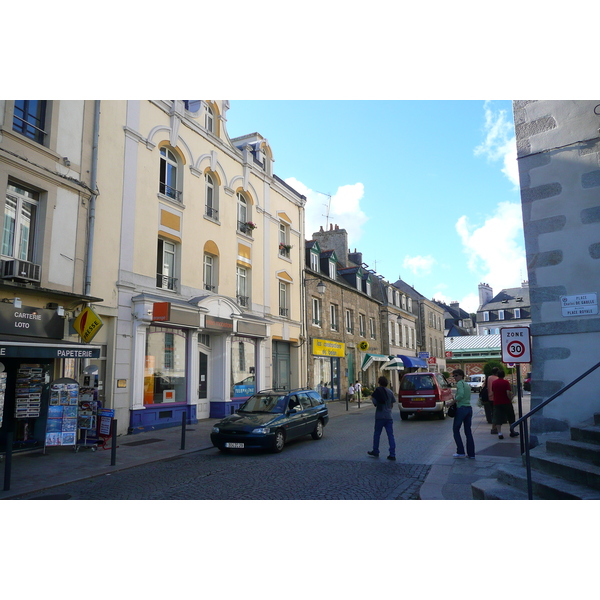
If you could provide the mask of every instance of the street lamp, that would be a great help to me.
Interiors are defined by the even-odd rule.
[[[305,278],[305,282],[312,281],[317,281],[319,282],[316,287],[317,291],[321,296],[325,293],[326,287],[323,281],[319,279],[317,279]]]

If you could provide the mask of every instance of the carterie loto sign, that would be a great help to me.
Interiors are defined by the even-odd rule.
[[[89,343],[95,336],[103,325],[103,323],[99,316],[90,308],[86,307],[74,321],[73,326],[82,339],[84,343]]]

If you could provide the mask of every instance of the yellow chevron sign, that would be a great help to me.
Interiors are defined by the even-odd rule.
[[[87,343],[91,341],[103,325],[103,323],[99,316],[90,308],[86,307],[73,322],[73,326],[84,342]]]

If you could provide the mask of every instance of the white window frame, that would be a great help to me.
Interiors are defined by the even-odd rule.
[[[3,230],[2,245],[1,249],[2,255],[13,258],[30,262],[34,262],[36,247],[37,217],[39,210],[39,194],[33,190],[9,182],[6,197]],[[9,205],[9,199],[11,204],[14,202],[14,216]],[[13,223],[12,228],[7,226],[10,222],[9,216]]]
[[[519,308],[515,308],[514,311],[514,318],[517,319],[521,319],[521,309]]]
[[[215,121],[214,113],[211,107],[206,103],[205,113],[205,117],[204,121],[205,129],[211,133],[215,133],[214,127]]]
[[[178,245],[171,241],[163,238],[159,238],[157,252],[157,273],[156,284],[159,289],[173,291],[177,291],[177,287],[178,249]]]
[[[160,147],[159,191],[159,194],[164,197],[176,202],[182,202],[183,193],[182,192],[182,174],[183,170],[176,152],[171,148],[167,146]],[[172,174],[171,170],[175,171]]]
[[[217,257],[207,253],[204,254],[203,268],[203,272],[204,288],[210,291],[217,292],[217,263],[218,261]]]
[[[239,304],[248,308],[250,303],[249,282],[249,269],[236,265],[236,296]]]
[[[321,315],[321,304],[318,298],[312,297],[312,324],[315,326],[320,327],[322,326]]]
[[[349,333],[353,333],[354,329],[353,326],[353,315],[351,310],[346,308],[345,313],[345,324],[346,332]]]
[[[213,176],[209,173],[205,173],[205,215],[214,220],[219,221],[219,215],[218,187],[213,180]]]
[[[362,337],[366,337],[365,317],[366,316],[360,313],[359,314],[359,336]]]
[[[489,311],[484,311],[483,314],[483,321],[485,322],[489,322]]]
[[[330,326],[331,330],[336,331],[340,330],[339,329],[338,316],[338,309],[337,305],[331,303],[330,308]]]
[[[499,321],[500,320],[505,320],[505,313],[504,309],[499,309],[498,314]]]
[[[336,266],[334,261],[329,261],[329,278],[335,280],[336,278]]]
[[[279,315],[282,317],[289,317],[289,295],[288,284],[280,280],[279,283]]]
[[[310,269],[316,272],[319,272],[319,254],[316,252],[311,251],[310,254]]]
[[[376,339],[376,330],[375,319],[372,317],[369,318],[369,322],[370,338],[372,339]]]

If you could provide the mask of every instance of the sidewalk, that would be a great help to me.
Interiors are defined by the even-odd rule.
[[[512,463],[521,465],[521,446],[520,437],[509,438],[510,428],[506,423],[502,428],[504,440],[499,440],[497,435],[491,435],[491,425],[487,423],[483,407],[479,408],[473,399],[473,413],[472,430],[474,439],[476,459],[456,459],[451,456],[457,451],[453,439],[448,445],[442,455],[436,459],[425,481],[421,487],[419,495],[421,500],[473,500],[471,484],[482,478],[494,478],[498,465]],[[523,414],[528,413],[530,397],[528,393],[523,399]],[[518,419],[518,409],[515,402],[515,414]],[[464,444],[464,430],[461,430]]]
[[[52,487],[101,475],[107,475],[136,466],[163,460],[213,448],[210,438],[211,427],[220,419],[207,419],[185,427],[185,449],[181,451],[182,427],[176,427],[117,437],[116,464],[111,466],[110,440],[106,450],[82,448],[75,452],[73,447],[49,447],[44,455],[41,449],[25,453],[15,453],[12,457],[10,490],[0,492],[0,500],[37,492],[42,497],[52,498]],[[421,499],[472,499],[470,484],[483,477],[492,477],[497,464],[521,460],[519,438],[509,438],[507,429],[504,440],[500,441],[489,433],[490,427],[485,421],[484,410],[474,406],[473,429],[477,456],[475,460],[453,459],[452,455],[455,451],[454,442],[450,443],[442,455],[436,459],[420,492]],[[346,401],[327,402],[331,419],[346,413]],[[349,411],[372,410],[372,405],[368,400],[362,402],[359,410],[357,401],[348,405]],[[5,459],[0,460],[0,482],[4,483],[5,469]]]

